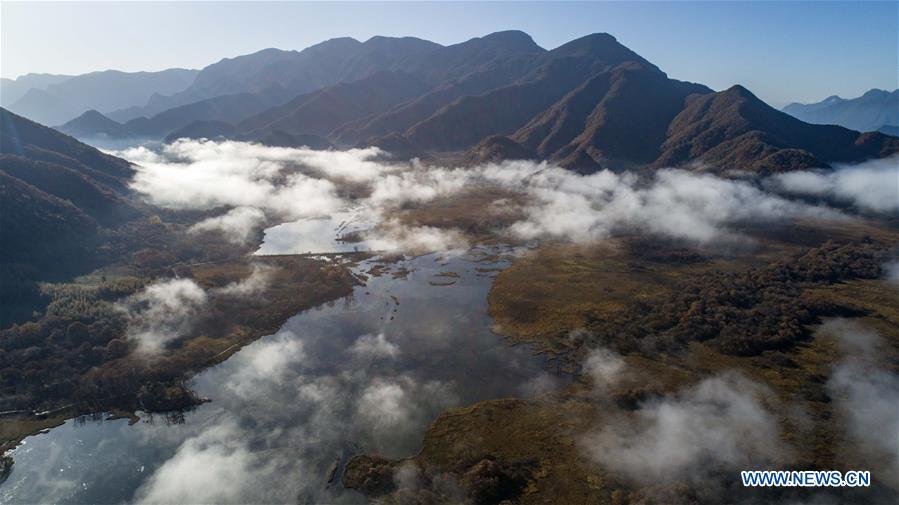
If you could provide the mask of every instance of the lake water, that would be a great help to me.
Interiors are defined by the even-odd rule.
[[[365,232],[373,226],[366,207],[359,206],[341,210],[331,215],[314,218],[306,218],[277,225],[265,230],[263,241],[255,254],[264,255],[346,252],[384,250],[383,244],[376,241],[358,240],[351,242],[340,241],[340,238]]]
[[[445,409],[491,398],[532,395],[559,386],[559,381],[527,347],[509,347],[490,331],[491,322],[485,305],[494,269],[506,267],[508,261],[492,256],[497,250],[477,249],[455,256],[424,255],[393,265],[411,271],[405,278],[384,274],[355,289],[351,297],[294,316],[276,334],[259,339],[225,362],[200,374],[191,382],[195,390],[212,401],[184,415],[183,422],[174,424],[162,416],[147,416],[131,427],[126,420],[70,422],[27,440],[12,453],[16,464],[7,482],[0,487],[0,500],[5,503],[121,503],[125,502],[254,503],[361,503],[363,497],[340,486],[340,470],[350,455],[375,451],[393,457],[416,454],[427,426]],[[328,479],[336,465],[337,470],[330,485]],[[370,265],[362,263],[358,271],[366,271]]]

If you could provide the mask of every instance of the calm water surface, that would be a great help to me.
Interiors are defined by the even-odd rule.
[[[376,452],[395,457],[415,454],[428,424],[443,410],[489,398],[531,395],[557,386],[558,378],[548,372],[527,347],[510,348],[491,332],[485,299],[494,275],[481,269],[505,268],[507,261],[490,256],[495,250],[473,250],[450,258],[431,254],[393,265],[411,270],[406,279],[384,274],[355,289],[353,296],[294,316],[277,333],[254,342],[219,366],[206,370],[191,382],[197,392],[213,400],[184,415],[183,422],[174,424],[163,416],[147,416],[131,427],[126,420],[70,422],[28,440],[13,452],[15,467],[0,492],[3,503],[175,503],[359,503],[362,496],[340,487],[340,469],[352,453]],[[317,249],[308,244],[288,245]]]

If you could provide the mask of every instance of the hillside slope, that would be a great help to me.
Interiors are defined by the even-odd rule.
[[[97,251],[103,241],[104,228],[112,229],[140,216],[144,213],[131,202],[127,185],[134,170],[129,162],[105,154],[57,131],[34,122],[0,108],[0,303],[0,326],[28,318],[41,301],[36,286],[37,281],[61,279],[89,270],[101,259]]]

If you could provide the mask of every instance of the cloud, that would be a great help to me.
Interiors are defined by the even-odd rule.
[[[168,279],[155,282],[115,307],[126,314],[127,323],[126,336],[138,342],[138,350],[147,353],[154,353],[159,351],[168,343],[187,334],[191,330],[193,320],[207,303],[210,294],[221,296],[249,296],[257,294],[265,290],[273,274],[273,268],[262,264],[254,264],[251,274],[244,279],[213,290],[209,294],[191,279]]]
[[[214,291],[217,294],[229,296],[248,296],[260,294],[267,288],[274,274],[275,268],[263,264],[255,263],[251,274],[245,278],[227,285]]]
[[[365,241],[371,250],[380,251],[398,251],[410,254],[423,254],[433,252],[463,251],[468,249],[469,245],[463,234],[459,230],[438,228],[427,226],[406,226],[395,220],[390,220],[364,234]]]
[[[328,177],[343,179],[356,182],[371,181],[386,173],[396,170],[402,169],[402,166],[395,166],[378,160],[383,153],[378,147],[370,147],[362,149],[351,149],[343,151],[330,150],[325,151],[306,149],[290,149],[295,160],[316,170],[320,173]]]
[[[375,381],[364,390],[360,399],[357,412],[360,417],[367,420],[375,431],[392,430],[405,421],[411,414],[407,407],[409,403],[406,392],[400,384],[379,379]]]
[[[357,402],[355,419],[363,426],[373,439],[378,441],[378,452],[393,452],[400,440],[408,440],[416,435],[419,426],[425,425],[432,420],[428,413],[442,406],[444,409],[459,402],[449,384],[438,381],[430,381],[420,384],[409,376],[400,376],[392,378],[375,378],[362,390]]]
[[[254,207],[236,207],[225,214],[200,221],[189,228],[189,233],[196,233],[212,231],[220,231],[230,242],[238,244],[247,244],[254,236],[256,231],[265,221],[266,217],[263,211]]]
[[[726,374],[706,379],[676,396],[644,404],[635,414],[636,418],[624,417],[608,420],[600,430],[585,439],[584,447],[589,457],[601,465],[631,480],[645,484],[688,478],[702,477],[715,470],[766,468],[784,458],[785,452],[774,417],[765,409],[758,399],[762,391],[760,386],[738,375]]]
[[[817,330],[815,334],[828,334],[836,337],[839,346],[844,355],[856,358],[871,358],[884,351],[881,338],[876,331],[854,320],[842,318],[827,319]]]
[[[847,362],[838,365],[833,369],[827,386],[852,445],[849,451],[862,460],[860,464],[872,470],[875,478],[899,491],[899,438],[897,434],[899,427],[899,376],[881,368],[855,362]]]
[[[462,169],[428,168],[412,166],[411,169],[398,173],[391,173],[372,181],[372,189],[369,201],[376,206],[382,206],[390,204],[399,205],[408,202],[425,202],[441,196],[451,195],[465,189],[477,175],[477,171]]]
[[[439,228],[414,226],[397,220],[401,209],[485,187],[503,189],[503,198],[511,192],[522,195],[523,204],[503,199],[503,208],[518,206],[525,217],[508,227],[507,236],[519,240],[558,238],[580,242],[600,240],[617,233],[638,231],[689,240],[700,244],[741,238],[736,230],[743,224],[807,217],[840,218],[846,215],[827,207],[809,204],[804,196],[824,193],[857,202],[861,209],[896,209],[896,170],[889,159],[827,173],[791,173],[768,180],[753,178],[737,180],[676,169],[661,169],[646,175],[602,171],[584,176],[544,162],[509,161],[464,168],[425,166],[416,161],[385,163],[378,148],[318,151],[308,149],[278,148],[231,141],[219,142],[182,139],[156,153],[140,148],[117,153],[141,164],[131,185],[154,204],[177,209],[211,209],[223,206],[236,207],[225,215],[199,222],[193,229],[222,229],[233,241],[246,240],[264,215],[288,221],[334,215],[354,206],[370,221],[366,238],[377,243],[370,248],[418,253],[468,247],[461,232],[450,222]],[[487,218],[492,210],[489,205],[482,210]],[[297,233],[308,227],[298,226]]]
[[[382,332],[377,335],[364,335],[358,338],[349,351],[354,356],[361,359],[377,359],[394,358],[398,356],[400,352],[398,347],[394,344],[388,341]]]
[[[899,157],[895,157],[867,161],[856,165],[837,165],[834,171],[805,171],[780,174],[772,178],[775,188],[790,194],[820,197],[841,204],[848,204],[866,211],[890,214],[899,213]]]
[[[283,384],[291,373],[290,366],[298,363],[302,363],[307,357],[302,341],[293,332],[284,330],[262,342],[255,343],[241,350],[239,354],[233,358],[238,364],[237,371],[226,380],[226,387],[241,398],[252,398],[271,384]]]
[[[592,350],[586,359],[583,366],[583,370],[591,379],[595,389],[602,391],[611,386],[614,386],[620,379],[625,368],[625,363],[621,356],[613,351],[603,348]]]
[[[606,171],[584,176],[568,173],[559,173],[561,169],[554,168],[545,170],[531,179],[528,190],[538,201],[526,208],[528,218],[512,225],[511,231],[517,236],[528,240],[545,236],[566,238],[575,241],[589,241],[605,238],[618,231],[637,230],[704,243],[732,237],[730,226],[748,222],[774,221],[795,217],[828,214],[828,212],[766,193],[749,182],[723,179],[707,174],[696,174],[680,170],[659,170],[648,182],[628,173],[616,174]]]
[[[223,422],[182,443],[174,455],[159,467],[137,492],[136,501],[140,503],[153,504],[190,503],[247,503],[257,498],[247,494],[243,482],[261,473],[259,467],[265,465],[263,460],[247,450],[240,441],[241,431],[233,422]]]
[[[117,307],[127,313],[128,326],[126,332],[127,337],[138,342],[138,349],[145,352],[155,352],[160,350],[165,344],[186,334],[190,328],[192,319],[207,300],[206,292],[190,279],[169,279],[152,284]]]
[[[557,390],[563,381],[558,377],[545,372],[541,372],[525,382],[519,388],[519,394],[526,398],[532,398]]]
[[[168,208],[181,209],[210,209],[223,206],[250,207],[271,211],[292,219],[322,215],[337,210],[341,204],[334,184],[327,180],[308,176],[295,170],[297,152],[306,151],[228,141],[224,142],[200,141],[182,139],[172,144],[164,145],[160,153],[149,153],[146,148],[129,149],[116,154],[139,163],[131,187],[148,198],[151,203]]]
[[[889,282],[899,287],[899,261],[894,261],[884,265],[885,279]]]
[[[835,335],[845,356],[832,369],[827,385],[828,392],[835,406],[836,420],[844,431],[848,443],[839,450],[843,453],[841,457],[861,467],[872,470],[873,478],[899,491],[899,437],[895,436],[899,423],[899,374],[886,368],[880,361],[885,356],[889,356],[887,345],[877,332],[855,321],[843,319],[834,319],[827,322],[819,329],[819,333]]]

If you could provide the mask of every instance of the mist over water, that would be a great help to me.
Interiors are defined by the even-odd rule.
[[[841,165],[831,172],[798,172],[768,177],[749,176],[730,180],[700,170],[660,169],[649,175],[604,170],[584,176],[544,162],[518,160],[464,167],[422,165],[418,160],[394,162],[376,147],[335,151],[272,147],[232,141],[181,140],[154,150],[142,146],[114,153],[139,164],[131,187],[155,205],[175,209],[222,210],[222,214],[194,225],[194,230],[218,231],[234,242],[244,241],[265,222],[276,226],[269,229],[260,254],[365,250],[393,250],[416,253],[468,248],[464,234],[451,224],[439,228],[419,226],[396,219],[401,210],[490,188],[518,197],[512,202],[502,197],[477,211],[487,217],[500,208],[518,214],[518,218],[496,232],[510,241],[550,238],[579,242],[599,241],[619,233],[647,233],[705,245],[744,239],[736,230],[742,225],[774,223],[801,218],[844,219],[858,212],[895,216],[899,199],[899,159],[875,160],[854,165]],[[325,240],[356,231],[356,242],[328,245]]]
[[[260,227],[268,226],[256,255],[393,250],[415,256],[392,265],[392,270],[409,269],[408,276],[384,274],[355,289],[353,296],[294,316],[276,334],[264,337],[192,380],[192,388],[212,401],[184,415],[183,423],[170,424],[163,416],[149,416],[132,427],[125,420],[72,422],[30,438],[12,453],[16,466],[0,492],[0,502],[123,503],[364,502],[361,496],[340,486],[340,469],[352,454],[378,453],[397,458],[417,453],[427,426],[446,409],[492,398],[535,395],[560,386],[566,380],[549,373],[529,349],[508,347],[491,329],[485,298],[494,277],[479,270],[507,267],[512,248],[472,248],[459,229],[418,226],[396,220],[395,211],[487,185],[519,194],[520,219],[497,233],[511,242],[547,238],[587,243],[632,230],[704,244],[735,240],[740,223],[766,223],[811,216],[844,219],[856,209],[891,214],[882,191],[873,197],[862,189],[899,173],[894,166],[856,167],[844,177],[815,174],[769,181],[728,179],[678,170],[662,170],[647,179],[628,173],[575,174],[542,162],[514,161],[462,169],[382,162],[377,148],[340,151],[276,148],[233,142],[181,141],[153,150],[138,148],[117,153],[141,164],[132,186],[150,202],[167,208],[223,211],[192,226],[190,233],[219,232],[234,243],[247,243]],[[728,435],[736,420],[758,411],[739,380],[718,377],[684,393],[684,398],[643,407],[644,427],[600,427],[585,440],[586,454],[616,454],[623,473],[644,473],[670,441],[704,440],[702,430]],[[587,366],[596,384],[611,382],[621,370],[620,356],[594,355]],[[719,446],[690,444],[695,451],[676,467],[688,473]],[[857,386],[847,380],[833,384],[863,402],[886,381]],[[761,413],[745,429],[763,439],[772,433],[769,419]],[[133,329],[151,328],[163,318],[135,314]],[[736,448],[728,462],[743,462],[760,444]],[[254,272],[258,280],[225,288],[247,294],[266,272]],[[705,411],[720,404],[729,406],[725,416],[709,417]],[[673,418],[682,429],[673,439],[664,436]],[[191,300],[190,286],[177,284],[183,295]],[[770,460],[781,457],[775,450],[763,451]],[[707,425],[695,424],[692,418],[704,416]]]
[[[529,349],[509,347],[491,331],[485,301],[492,278],[475,268],[503,268],[508,261],[490,257],[494,250],[476,249],[463,256],[426,255],[394,265],[412,270],[406,279],[386,275],[371,278],[366,287],[356,287],[353,296],[295,316],[276,334],[254,342],[220,365],[202,373],[191,382],[199,394],[213,400],[184,415],[184,424],[170,424],[158,415],[128,427],[127,420],[72,422],[30,438],[12,454],[16,461],[12,475],[0,491],[1,501],[18,503],[215,502],[309,502],[362,503],[361,495],[341,489],[338,474],[330,484],[326,481],[335,462],[345,463],[352,454],[375,452],[395,457],[412,455],[419,449],[426,426],[444,410],[490,398],[532,395],[557,386],[564,380],[546,371]],[[432,285],[440,272],[457,272],[454,285]],[[528,385],[537,383],[544,385],[538,392]]]

